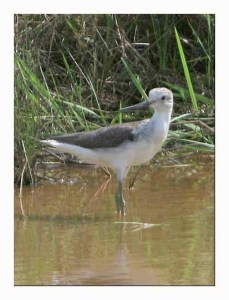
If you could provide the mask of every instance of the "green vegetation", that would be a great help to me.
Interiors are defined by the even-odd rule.
[[[168,86],[174,93],[175,103],[170,135],[165,147],[175,148],[181,151],[214,151],[214,16],[210,15],[15,15],[15,183],[32,183],[34,166],[41,147],[34,139],[40,139],[51,134],[95,129],[99,127],[125,121],[130,121],[140,117],[136,115],[128,116],[116,114],[108,114],[107,111],[115,111],[119,108],[136,103],[146,96],[151,88],[159,86]],[[151,117],[149,112],[146,117]]]

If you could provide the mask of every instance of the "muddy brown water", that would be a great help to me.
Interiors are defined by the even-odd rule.
[[[147,165],[141,169],[135,183],[134,189],[129,190],[128,186],[130,179],[134,177],[135,171],[131,172],[125,181],[124,190],[127,215],[123,218],[116,216],[114,196],[117,186],[117,181],[113,177],[107,182],[107,176],[100,168],[77,168],[73,166],[64,166],[54,171],[59,179],[51,182],[41,183],[32,188],[25,187],[20,202],[19,189],[15,189],[15,257],[14,261],[15,273],[15,285],[214,285],[214,163],[196,162],[158,167]]]

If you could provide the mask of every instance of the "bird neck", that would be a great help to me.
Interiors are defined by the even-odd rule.
[[[156,122],[160,127],[163,124],[168,126],[169,128],[170,119],[171,121],[172,107],[170,110],[164,111],[155,111],[151,119],[154,124]]]
[[[154,145],[157,145],[159,149],[166,138],[169,130],[169,126],[171,117],[172,109],[171,110],[165,111],[155,111],[152,117],[149,122],[147,130],[148,132],[148,138],[149,136],[151,140],[152,139]]]

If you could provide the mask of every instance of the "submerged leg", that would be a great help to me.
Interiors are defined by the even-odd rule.
[[[119,180],[118,183],[118,189],[116,194],[115,197],[117,209],[117,213],[123,215],[125,214],[125,202],[123,196],[122,185],[122,181]]]
[[[125,214],[125,201],[123,197],[123,181],[128,172],[130,168],[129,166],[122,165],[121,168],[116,170],[117,177],[118,181],[118,189],[116,194],[115,197],[117,209],[117,213],[122,215],[123,217]]]

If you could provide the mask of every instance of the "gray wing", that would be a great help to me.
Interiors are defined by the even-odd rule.
[[[63,143],[67,143],[80,146],[86,148],[102,148],[115,147],[117,146],[126,140],[134,141],[136,136],[132,133],[136,127],[139,126],[142,121],[137,121],[135,122],[126,123],[119,125],[111,126],[98,129],[93,131],[85,132],[80,132],[76,133],[57,136],[52,136],[47,139],[52,139]]]

